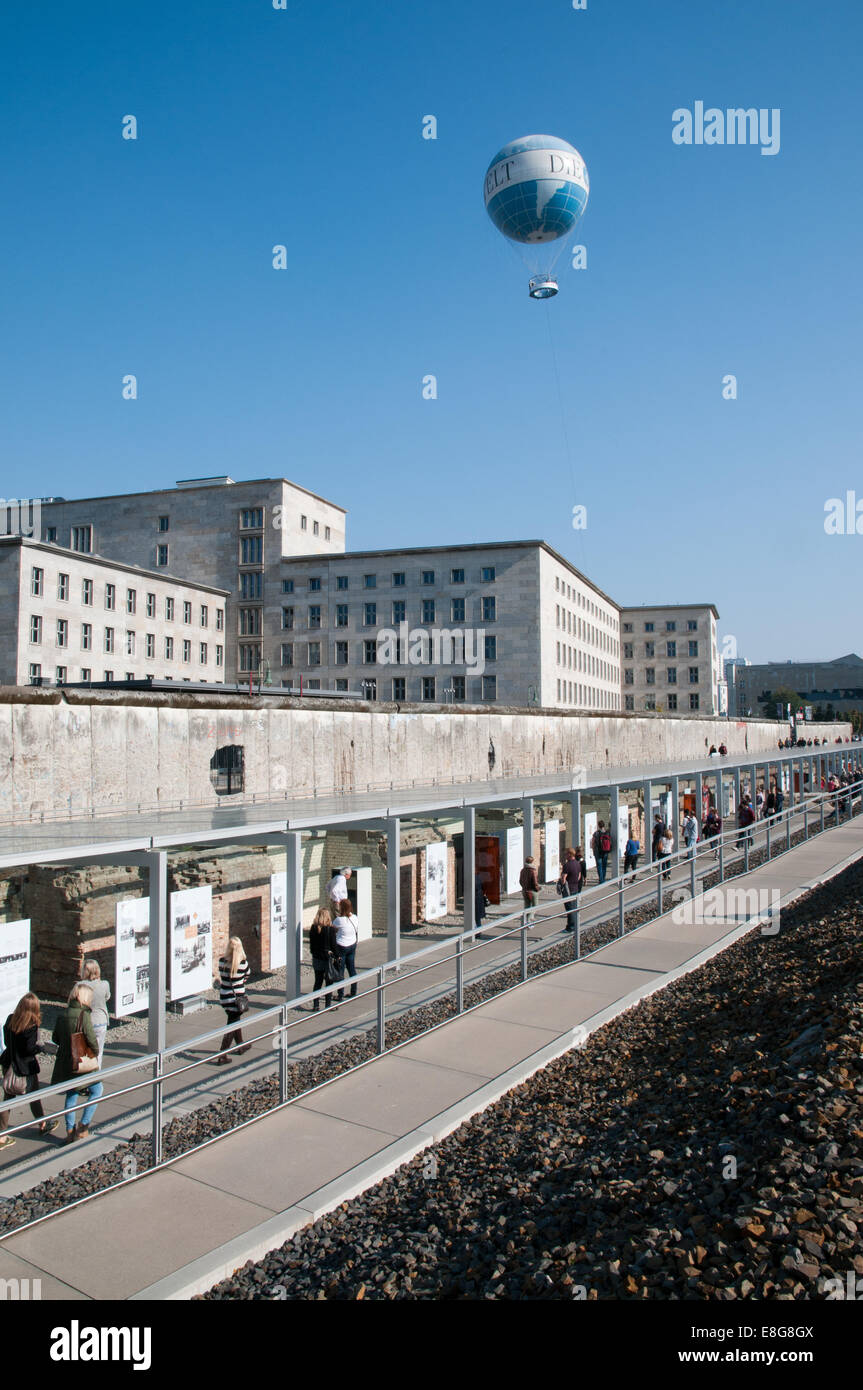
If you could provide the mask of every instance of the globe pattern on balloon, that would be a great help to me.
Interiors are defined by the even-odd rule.
[[[510,239],[525,244],[550,242],[567,235],[583,213],[588,200],[589,182],[585,164],[578,150],[558,137],[535,135],[521,138],[504,146],[491,161],[486,172],[484,192],[487,211],[497,229]]]

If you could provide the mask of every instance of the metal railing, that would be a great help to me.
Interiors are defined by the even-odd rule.
[[[87,1086],[147,1068],[150,1076],[99,1096],[96,1103],[150,1090],[151,1160],[148,1167],[0,1234],[1,1240],[53,1215],[169,1164],[292,1103],[335,1078],[330,1076],[289,1097],[288,1092],[291,1033],[309,1020],[304,1005],[356,985],[359,997],[375,1002],[372,1014],[354,1022],[354,1032],[374,1031],[373,1054],[338,1073],[342,1077],[365,1066],[387,1051],[387,1023],[395,1017],[388,1008],[387,991],[397,984],[404,992],[402,1016],[453,992],[455,1018],[478,1007],[484,1000],[465,1006],[466,966],[471,957],[502,941],[513,940],[518,949],[477,972],[469,983],[476,984],[517,965],[519,978],[516,984],[505,984],[495,993],[504,993],[529,979],[532,958],[539,968],[534,973],[550,973],[580,959],[587,959],[608,944],[607,938],[586,953],[582,949],[582,932],[601,928],[617,916],[617,937],[627,934],[626,912],[649,904],[655,892],[644,893],[655,879],[656,912],[628,930],[636,931],[665,911],[665,884],[675,869],[686,867],[689,890],[695,897],[699,879],[718,873],[718,883],[747,873],[759,839],[763,837],[769,863],[776,855],[771,852],[771,834],[782,855],[792,848],[792,822],[801,820],[804,840],[863,811],[863,779],[833,791],[809,792],[777,814],[742,829],[737,826],[633,870],[606,880],[609,890],[600,894],[589,888],[591,920],[585,924],[582,894],[569,895],[494,919],[495,937],[476,940],[486,924],[477,926],[443,942],[456,949],[434,960],[444,946],[435,944],[266,1009],[244,1014],[242,1025],[268,1023],[273,1026],[255,1036],[255,1043],[270,1038],[272,1051],[277,1052],[278,1100],[254,1115],[168,1157],[164,1155],[163,1114],[165,1085],[214,1061],[212,1055],[168,1067],[182,1054],[220,1039],[231,1026],[224,1025],[163,1049],[5,1101],[2,1108],[11,1109],[85,1090]],[[453,966],[453,981],[425,999],[419,998],[411,983],[448,964]],[[570,931],[572,935],[572,957],[543,968],[535,958]],[[567,928],[551,936],[530,938],[531,931],[564,915],[568,917]],[[85,1109],[94,1100],[86,1098],[44,1116],[47,1121]],[[451,1020],[446,1019],[422,1028],[409,1039],[434,1030]],[[10,1135],[31,1127],[32,1121],[11,1126],[4,1132]],[[637,885],[641,893],[626,905],[626,894]],[[227,1047],[221,1055],[236,1054],[245,1043]],[[605,915],[593,911],[605,903],[613,904]],[[739,861],[736,873],[728,873],[731,859]],[[325,1021],[332,1011],[325,1008],[320,1017]],[[290,1018],[291,1013],[302,1009],[302,1017]]]

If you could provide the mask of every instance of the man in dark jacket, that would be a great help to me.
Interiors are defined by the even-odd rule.
[[[487,903],[484,886],[479,873],[475,873],[474,890],[474,910],[475,926],[480,929],[484,919]],[[480,940],[491,939],[478,930],[475,939]]]
[[[523,896],[525,912],[525,923],[528,927],[533,925],[533,915],[532,910],[536,907],[539,890],[539,883],[532,855],[525,859],[524,866],[520,873],[519,880]]]
[[[591,841],[591,848],[596,864],[599,882],[603,883],[606,878],[608,861],[611,849],[611,840],[610,831],[606,829],[604,821],[600,820]]]
[[[576,850],[570,848],[566,850],[564,863],[561,872],[559,883],[562,894],[567,900],[565,904],[568,925],[563,929],[568,932],[575,930],[577,910],[577,895],[581,892],[586,875],[586,866],[580,848]]]

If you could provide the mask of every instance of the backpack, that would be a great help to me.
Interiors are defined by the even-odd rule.
[[[609,854],[612,848],[612,841],[608,831],[603,831],[599,837],[600,852],[603,854]]]

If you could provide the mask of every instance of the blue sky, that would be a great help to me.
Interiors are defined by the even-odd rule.
[[[863,9],[855,0],[735,0],[709,6],[686,0],[591,0],[581,13],[567,0],[382,4],[295,0],[276,12],[270,0],[90,0],[82,6],[9,0],[0,19],[2,370],[0,374],[0,494],[77,496],[171,485],[179,477],[226,473],[236,478],[284,475],[348,507],[349,548],[544,537],[621,603],[715,601],[742,654],[754,660],[834,656],[862,646],[853,607],[863,537],[825,535],[824,501],[863,486],[859,439],[861,286],[858,69]],[[535,131],[570,140],[587,160],[592,195],[577,238],[588,247],[588,270],[560,269],[561,293],[547,305],[528,299],[525,272],[483,212],[485,165],[504,142]],[[672,111],[695,104],[781,109],[781,150],[673,144]],[[131,112],[140,123],[137,142],[121,140],[121,119]],[[588,530],[572,531],[572,504],[588,506]],[[139,400],[122,401],[121,378],[137,375]],[[286,244],[289,269],[273,271],[271,247]],[[738,400],[722,400],[724,374],[738,376]],[[422,140],[422,116],[437,117],[438,140]],[[436,375],[438,399],[422,400],[422,377]]]

